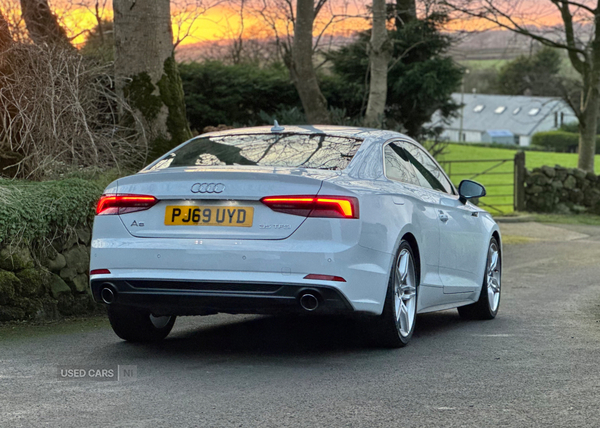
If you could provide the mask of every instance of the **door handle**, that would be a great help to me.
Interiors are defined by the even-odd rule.
[[[449,220],[449,216],[444,212],[440,210],[438,213],[439,215],[439,219],[443,222],[445,223],[446,222]]]

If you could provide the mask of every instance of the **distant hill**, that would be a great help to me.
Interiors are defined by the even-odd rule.
[[[539,48],[539,43],[526,36],[519,35],[509,31],[502,31],[501,30],[466,34],[455,34],[456,42],[450,52],[453,58],[458,61],[471,60],[497,60],[501,59],[508,60],[513,59],[521,55],[526,55]]]
[[[526,55],[533,51],[539,49],[540,44],[527,37],[504,30],[489,31],[475,33],[452,33],[456,43],[449,53],[456,61],[477,60],[510,60],[522,55]],[[230,56],[233,40],[221,40],[217,41],[201,42],[177,47],[176,56],[179,61],[201,61],[207,59],[223,59]],[[250,48],[252,54],[266,59],[275,54],[274,39],[253,39],[244,41]],[[321,41],[323,46],[328,45],[333,48],[343,46],[355,40],[355,36],[330,36]]]

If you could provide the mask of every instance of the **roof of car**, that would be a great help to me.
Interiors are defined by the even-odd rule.
[[[285,129],[282,131],[271,132],[271,126],[267,126],[243,128],[231,129],[203,134],[200,136],[248,135],[246,134],[283,133],[310,134],[324,134],[333,136],[353,138],[386,141],[392,138],[403,138],[410,139],[410,138],[398,132],[369,128],[343,126],[321,125],[280,125]]]

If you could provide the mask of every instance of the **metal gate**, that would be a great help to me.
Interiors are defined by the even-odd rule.
[[[478,205],[497,214],[503,214],[513,211],[522,211],[524,207],[524,184],[525,152],[517,152],[514,158],[492,159],[452,160],[439,162],[456,186],[464,179],[479,181],[486,187],[487,196],[478,201]]]

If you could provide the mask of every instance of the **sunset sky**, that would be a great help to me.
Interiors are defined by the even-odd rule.
[[[229,39],[239,36],[242,27],[239,12],[240,0],[171,0],[174,40],[188,33],[181,46],[202,42]],[[338,17],[326,29],[327,34],[349,36],[355,32],[368,28],[369,22],[365,18],[366,6],[371,0],[330,0],[320,15],[315,31],[320,32],[333,16],[343,15],[345,18]],[[86,31],[94,28],[97,24],[95,13],[96,0],[50,0],[50,5],[77,45],[82,44],[85,39]],[[512,0],[518,7],[520,19],[519,23],[523,25],[552,26],[560,23],[560,17],[550,0]],[[243,35],[246,38],[269,38],[273,36],[273,32],[257,12],[259,6],[269,1],[270,6],[266,9],[272,16],[276,15],[277,6],[282,4],[284,0],[245,0]],[[482,30],[492,28],[491,24],[482,20],[459,20],[451,22],[448,26],[447,30]],[[18,17],[19,7],[19,0],[0,0],[0,6],[9,15]],[[98,7],[101,17],[105,20],[112,20],[112,0],[98,0]],[[278,19],[275,25],[282,35],[286,32],[286,19]]]
[[[181,45],[234,38],[238,36],[242,27],[240,15],[239,3],[217,0],[175,0],[171,2],[174,39],[187,34]],[[357,31],[368,28],[369,24],[365,17],[364,3],[360,0],[330,0],[330,4],[323,9],[315,26],[315,31],[319,32],[328,24],[326,33],[347,36]],[[80,0],[76,3],[63,0],[50,0],[51,6],[78,46],[84,42],[86,31],[94,28],[97,22],[94,10],[95,0]],[[265,38],[273,36],[273,32],[257,12],[258,2],[255,7],[248,5],[244,12],[243,26],[245,38]],[[105,1],[104,6],[100,4],[100,16],[105,20],[112,20],[112,12],[111,1]],[[282,35],[286,32],[286,19],[278,19],[275,26]],[[275,7],[270,8],[271,15],[275,15]],[[275,5],[278,0],[269,0]],[[328,23],[333,17],[334,23]]]

